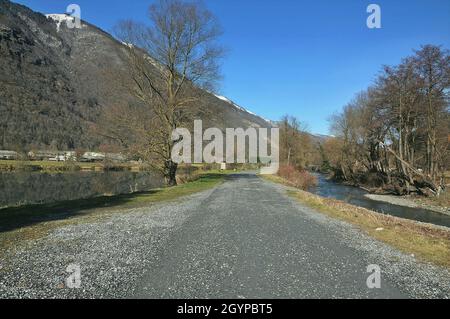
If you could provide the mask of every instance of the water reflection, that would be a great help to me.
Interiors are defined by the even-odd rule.
[[[163,186],[163,178],[156,172],[138,172],[123,171],[119,172],[76,172],[54,173],[32,172],[0,172],[0,207],[24,205],[28,204],[51,203],[60,201],[80,199],[88,198],[97,196],[125,194],[136,192],[145,191],[154,188]]]
[[[434,212],[426,209],[405,207],[372,200],[364,196],[364,195],[368,193],[361,189],[332,182],[326,179],[325,175],[317,174],[319,185],[310,191],[323,197],[333,198],[347,202],[354,205],[363,207],[382,213],[404,218],[450,227],[450,216]]]

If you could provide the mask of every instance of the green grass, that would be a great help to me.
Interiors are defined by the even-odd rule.
[[[156,189],[146,192],[124,195],[99,197],[95,198],[61,202],[53,204],[35,205],[14,208],[0,209],[0,256],[7,249],[16,246],[20,242],[27,240],[33,240],[45,236],[50,230],[68,225],[73,224],[94,222],[117,213],[123,213],[124,209],[128,208],[148,206],[154,203],[175,200],[196,193],[201,192],[216,186],[221,183],[229,172],[207,172],[199,175],[196,180],[185,184],[169,188],[164,188]]]
[[[450,232],[431,226],[417,223],[413,221],[377,213],[364,208],[351,205],[341,201],[325,198],[300,190],[288,191],[288,195],[321,213],[333,218],[345,221],[358,227],[367,234],[372,237],[388,244],[408,254],[414,254],[418,259],[436,264],[445,267],[450,268]],[[271,181],[288,185],[288,182],[277,176],[265,176],[263,177]]]

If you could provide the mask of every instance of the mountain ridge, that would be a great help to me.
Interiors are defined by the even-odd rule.
[[[0,0],[0,99],[0,149],[25,150],[42,148],[69,149],[83,148],[96,149],[102,144],[109,143],[102,137],[93,135],[89,128],[96,125],[103,112],[107,112],[114,105],[131,105],[139,103],[125,87],[131,83],[127,76],[127,57],[124,45],[107,32],[84,20],[80,29],[68,29],[65,23],[58,23],[55,19],[8,0]],[[205,92],[198,107],[210,114],[205,120],[211,125],[219,127],[271,127],[270,123],[245,109],[219,98],[213,93]]]

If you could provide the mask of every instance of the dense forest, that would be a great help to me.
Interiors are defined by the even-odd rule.
[[[450,123],[449,101],[450,85],[450,58],[449,51],[437,46],[426,45],[401,61],[400,65],[384,66],[374,82],[368,89],[358,94],[340,113],[333,115],[331,119],[331,130],[335,137],[323,144],[324,168],[332,171],[335,178],[353,183],[370,187],[379,191],[402,195],[412,193],[417,193],[430,196],[439,194],[445,187],[445,172],[449,169],[450,161],[449,143]]]

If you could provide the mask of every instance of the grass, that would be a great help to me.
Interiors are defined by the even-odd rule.
[[[287,194],[300,202],[326,215],[352,224],[358,227],[370,236],[390,245],[408,254],[412,254],[420,260],[450,268],[450,231],[404,219],[377,213],[364,208],[354,206],[338,200],[324,198],[301,190],[290,190]],[[282,184],[289,185],[286,181],[277,176],[263,176],[268,180]]]
[[[450,184],[450,171],[446,171],[444,174],[445,180],[447,184]]]
[[[412,197],[413,200],[417,203],[426,207],[427,205],[431,206],[435,206],[439,208],[450,208],[450,190],[447,188],[445,191],[440,194],[440,196],[436,197],[422,197],[424,196],[418,197]]]
[[[229,172],[207,172],[199,175],[197,179],[191,182],[170,188],[165,188],[155,189],[148,192],[114,196],[107,196],[88,199],[61,202],[53,204],[37,205],[33,205],[15,208],[9,208],[0,210],[0,256],[4,254],[7,249],[14,247],[23,242],[40,238],[48,234],[51,230],[68,225],[74,224],[94,222],[117,213],[123,213],[124,209],[128,208],[148,206],[154,203],[173,200],[209,189],[221,183]]]

